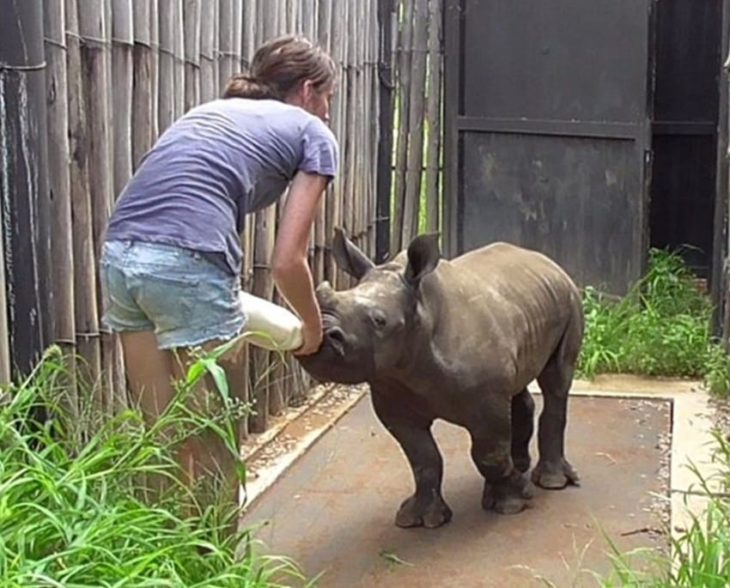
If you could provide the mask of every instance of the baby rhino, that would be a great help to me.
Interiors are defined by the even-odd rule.
[[[359,281],[353,289],[335,292],[326,281],[316,291],[323,315],[324,341],[317,354],[298,358],[307,372],[319,380],[346,383],[368,382],[376,415],[401,446],[411,466],[415,482],[415,494],[402,503],[395,519],[399,527],[437,527],[449,521],[453,514],[441,495],[443,463],[430,429],[437,417],[466,428],[471,436],[471,457],[485,480],[482,507],[506,514],[521,512],[531,495],[527,472],[530,466],[529,444],[534,430],[534,402],[526,386],[536,378],[545,397],[538,432],[539,461],[532,472],[532,481],[543,488],[561,489],[580,480],[564,453],[567,400],[583,335],[584,321],[579,291],[566,272],[543,254],[500,242],[467,253],[450,261],[441,258],[436,235],[421,235],[393,260],[377,266],[338,229],[332,249],[338,266]]]

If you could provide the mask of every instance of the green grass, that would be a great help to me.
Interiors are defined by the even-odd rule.
[[[267,587],[276,585],[272,579],[300,577],[294,564],[284,558],[267,558],[258,554],[256,542],[249,531],[226,533],[237,513],[233,505],[213,504],[204,507],[194,491],[179,483],[171,448],[194,431],[213,430],[236,453],[233,419],[245,409],[231,400],[225,378],[216,361],[221,351],[203,356],[189,369],[187,381],[180,384],[177,399],[156,425],[146,427],[137,411],[128,410],[103,425],[93,436],[78,430],[84,419],[72,418],[62,410],[65,378],[63,359],[58,348],[51,348],[31,376],[0,393],[0,587],[84,586],[187,587]],[[213,421],[194,412],[185,401],[192,388],[207,373],[213,377],[226,410]],[[145,497],[139,481],[150,474],[168,478],[170,489],[154,498]],[[35,409],[42,404],[54,418],[34,423]],[[242,480],[246,472],[241,464],[237,473]]]
[[[627,373],[671,377],[703,378],[712,392],[719,395],[727,395],[730,391],[730,361],[722,346],[712,338],[711,329],[712,306],[707,296],[698,291],[693,275],[677,253],[654,249],[650,253],[649,271],[624,298],[617,300],[604,296],[596,288],[587,287],[584,292],[584,307],[586,318],[586,331],[578,368],[578,376],[591,378],[600,373]]]

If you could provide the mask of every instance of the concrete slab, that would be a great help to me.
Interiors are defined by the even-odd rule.
[[[264,525],[256,534],[270,552],[291,557],[299,563],[308,577],[323,573],[318,585],[325,587],[451,586],[470,587],[542,585],[538,577],[560,586],[596,585],[586,570],[608,572],[610,565],[604,533],[623,551],[639,547],[664,548],[667,540],[656,532],[668,523],[669,435],[671,424],[670,401],[661,399],[574,397],[570,404],[567,454],[583,478],[583,486],[556,492],[538,490],[531,509],[519,515],[504,517],[480,509],[482,481],[469,458],[469,438],[463,429],[439,422],[433,427],[445,461],[444,495],[455,514],[452,523],[437,530],[400,530],[392,524],[399,503],[413,491],[409,468],[398,446],[373,415],[368,398],[364,397],[259,498],[250,506],[242,522],[244,526]]]

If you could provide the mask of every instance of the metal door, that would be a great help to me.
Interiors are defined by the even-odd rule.
[[[651,0],[447,0],[445,15],[446,79],[445,83],[446,175],[448,253],[452,255],[499,239],[530,247],[551,255],[582,285],[592,284],[620,294],[642,273],[647,245],[647,191],[650,162]]]

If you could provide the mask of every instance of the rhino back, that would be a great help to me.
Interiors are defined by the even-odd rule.
[[[552,355],[571,321],[582,321],[580,297],[577,288],[564,270],[544,255],[505,243],[496,243],[465,254],[452,261],[443,260],[424,286],[426,293],[425,299],[433,321],[433,345],[435,356],[445,359],[445,370],[461,380],[480,381],[486,373],[514,387],[515,393],[537,376]]]

